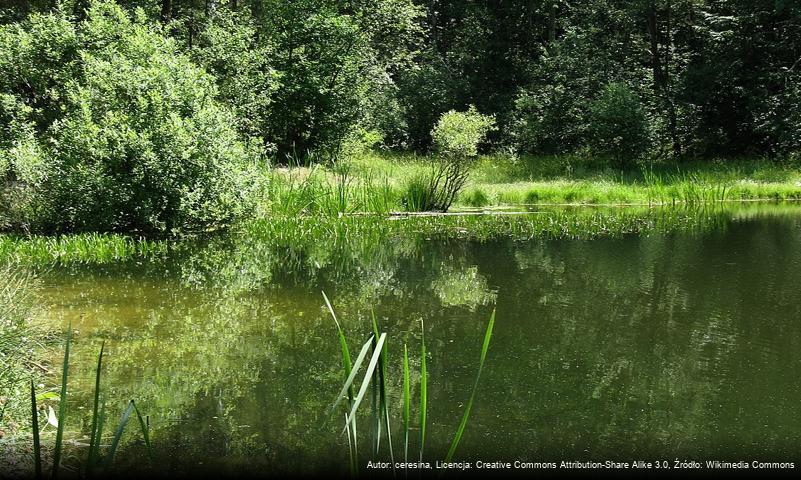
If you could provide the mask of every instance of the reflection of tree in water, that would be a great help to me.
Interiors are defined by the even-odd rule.
[[[523,276],[512,280],[525,288],[499,285],[500,316],[530,318],[528,336],[521,321],[507,340],[529,351],[519,357],[525,376],[508,369],[498,383],[515,386],[509,402],[493,406],[501,411],[518,413],[499,432],[512,430],[515,423],[530,425],[530,434],[514,444],[512,449],[541,455],[578,454],[625,457],[633,453],[666,455],[698,452],[726,454],[746,452],[774,455],[789,449],[797,458],[798,407],[788,401],[799,388],[775,377],[778,364],[766,360],[758,338],[775,348],[776,335],[763,331],[754,337],[752,328],[781,322],[792,338],[798,338],[799,324],[787,320],[798,317],[799,307],[780,300],[800,279],[801,273],[777,263],[801,264],[799,245],[784,245],[782,257],[771,256],[775,240],[788,237],[788,225],[768,222],[764,225],[749,225],[727,235],[698,240],[683,235],[587,242],[557,242],[520,248],[514,254]],[[764,423],[770,417],[784,417],[782,426]],[[533,338],[532,345],[520,345],[514,338]],[[765,385],[762,394],[750,386],[755,382]],[[535,306],[522,300],[527,296],[539,300]],[[527,404],[525,409],[516,408],[511,399]],[[500,347],[500,338],[494,346],[510,352],[514,347]],[[741,250],[731,243],[740,242],[749,246]],[[719,266],[732,265],[728,272],[721,272]],[[779,397],[783,406],[770,405]],[[515,291],[516,299],[504,298]],[[763,257],[771,260],[757,266]],[[792,368],[798,371],[798,356]],[[764,382],[765,373],[774,377]]]
[[[442,242],[400,237],[376,244],[342,243],[293,249],[251,241],[215,241],[175,262],[179,278],[142,279],[134,275],[110,283],[96,278],[83,286],[96,285],[93,329],[111,340],[106,377],[110,399],[136,398],[152,417],[162,459],[177,468],[203,461],[202,468],[306,471],[344,467],[346,451],[336,421],[321,427],[323,415],[342,380],[332,322],[323,307],[320,290],[329,293],[355,350],[366,337],[372,307],[390,338],[390,371],[399,372],[402,343],[419,349],[419,319],[426,318],[429,349],[431,455],[447,448],[474,376],[480,340],[493,300],[498,302],[498,318],[485,377],[460,451],[465,457],[478,452],[503,458],[590,458],[744,452],[798,455],[799,420],[799,388],[786,381],[799,373],[799,326],[800,301],[787,287],[801,281],[801,245],[791,239],[796,223],[762,221],[731,225],[725,234],[630,236],[589,241]],[[79,369],[87,400],[96,345],[83,349]],[[391,375],[390,408],[400,414],[400,375]],[[109,285],[132,290],[131,309],[108,292]],[[414,372],[420,359],[412,355]]]

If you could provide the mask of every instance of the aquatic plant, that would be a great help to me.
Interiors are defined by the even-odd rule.
[[[101,369],[105,346],[104,342],[99,353],[95,375],[95,385],[90,437],[86,462],[79,466],[84,473],[90,475],[94,474],[101,465],[106,471],[112,467],[123,434],[132,414],[136,414],[149,456],[152,461],[153,455],[149,432],[149,423],[141,414],[133,400],[129,401],[114,432],[111,442],[104,457],[100,455],[106,409],[105,402],[101,400]],[[68,411],[67,402],[70,355],[72,340],[72,328],[70,324],[66,336],[60,389],[58,418],[48,418],[49,423],[56,423],[56,435],[52,453],[53,463],[50,471],[52,480],[57,480],[62,469],[62,458],[64,451],[63,441]],[[41,436],[39,425],[39,416],[35,386],[32,380],[30,385],[34,466],[36,478],[41,478],[43,470],[42,459]]]
[[[386,361],[388,340],[386,331],[381,333],[375,315],[371,313],[372,325],[372,333],[363,344],[355,361],[351,363],[345,335],[341,325],[326,294],[323,292],[325,303],[335,322],[342,353],[344,382],[340,391],[330,409],[331,415],[342,401],[347,397],[347,411],[344,416],[345,424],[342,433],[347,435],[349,450],[349,462],[352,476],[358,475],[358,431],[356,427],[356,418],[369,386],[373,385],[373,426],[372,430],[373,444],[372,458],[377,459],[380,453],[381,428],[385,428],[390,462],[394,471],[395,459],[390,426],[390,414],[387,404],[387,394]],[[467,426],[478,388],[481,374],[485,364],[495,321],[495,311],[493,310],[486,329],[482,346],[478,369],[471,393],[449,449],[445,457],[445,462],[451,462]],[[427,385],[428,381],[424,324],[421,319],[419,406],[419,461],[424,461],[428,405]],[[402,391],[402,419],[404,463],[408,463],[411,422],[411,390],[408,345],[404,343]],[[357,394],[353,396],[353,388],[357,375],[369,354],[369,358]]]
[[[134,259],[150,259],[166,255],[171,244],[164,240],[152,240],[116,234],[82,233],[73,235],[45,236],[34,235],[30,236],[0,235],[0,261],[14,262],[21,264],[103,264]]]

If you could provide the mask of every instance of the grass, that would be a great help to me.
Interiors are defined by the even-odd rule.
[[[125,429],[132,415],[135,414],[151,461],[153,456],[148,423],[138,409],[133,399],[129,401],[113,434],[110,445],[106,449],[105,456],[100,456],[103,443],[103,428],[105,421],[105,401],[99,409],[101,402],[101,373],[105,344],[103,343],[98,358],[95,376],[95,386],[91,433],[85,462],[76,467],[87,477],[102,472],[107,474],[112,467]],[[60,392],[58,399],[59,405],[55,440],[52,449],[52,466],[50,470],[50,479],[57,480],[64,469],[61,462],[64,454],[64,434],[67,422],[68,406],[68,386],[72,329],[70,324],[65,341]],[[41,478],[44,473],[39,410],[34,382],[30,381],[31,426],[33,446],[33,462],[35,478]]]
[[[342,327],[327,296],[323,293],[326,305],[334,320],[341,348],[345,381],[331,409],[331,413],[347,398],[348,402],[344,418],[345,424],[342,433],[347,435],[349,451],[349,461],[352,476],[359,476],[359,453],[355,447],[358,443],[358,432],[355,426],[357,415],[369,387],[373,385],[373,424],[372,433],[374,441],[372,459],[379,460],[383,425],[387,441],[389,458],[394,474],[395,461],[390,424],[391,415],[389,411],[387,399],[389,394],[387,390],[386,365],[388,338],[386,331],[381,333],[374,314],[372,317],[372,331],[367,341],[363,344],[356,361],[351,364],[349,352]],[[481,374],[485,364],[495,321],[495,311],[493,311],[484,336],[477,375],[468,401],[445,458],[446,463],[452,460],[468,424],[471,412],[477,393]],[[427,353],[425,341],[424,324],[421,319],[420,377],[419,392],[419,461],[423,462],[425,458],[426,432],[428,404],[427,384],[428,380],[426,360]],[[411,391],[408,347],[405,343],[403,356],[402,405],[401,415],[403,430],[404,464],[408,464],[409,442],[411,427]],[[355,383],[357,375],[369,354],[369,360],[363,374],[361,383],[355,397],[346,396]]]
[[[748,200],[801,200],[801,172],[797,165],[785,164],[759,159],[738,159],[650,163],[624,169],[612,169],[599,160],[572,156],[531,156],[518,158],[510,155],[487,155],[480,158],[473,169],[467,186],[457,199],[455,208],[497,206],[564,204],[646,205]],[[368,152],[353,158],[349,167],[354,178],[381,178],[388,191],[395,192],[384,196],[390,202],[395,199],[394,210],[414,209],[401,201],[407,196],[414,196],[419,178],[427,171],[429,158],[413,155],[377,153]]]
[[[40,364],[39,354],[43,341],[47,339],[46,333],[34,319],[37,309],[37,292],[40,284],[37,279],[31,272],[12,264],[0,266],[0,398],[0,429],[10,436],[16,434],[28,412],[27,403],[29,380],[39,381],[44,369]]]
[[[169,249],[169,242],[162,240],[135,239],[125,235],[111,234],[85,233],[81,234],[54,236],[39,236],[0,235],[0,261],[22,264],[55,264],[59,265],[78,264],[108,264],[133,259],[145,259],[163,256]]]

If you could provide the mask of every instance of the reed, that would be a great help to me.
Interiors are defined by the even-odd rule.
[[[104,457],[100,458],[103,428],[105,421],[105,401],[99,409],[101,402],[101,369],[105,346],[104,341],[99,352],[95,377],[95,386],[90,438],[86,462],[77,467],[88,475],[95,475],[97,465],[102,464],[107,472],[111,469],[121,441],[122,436],[132,414],[136,414],[141,432],[143,436],[149,459],[153,460],[153,452],[150,439],[148,422],[141,414],[135,404],[134,400],[130,400],[122,415],[121,419],[115,429],[112,441]],[[65,341],[65,350],[62,366],[62,381],[60,390],[56,437],[53,448],[53,465],[50,475],[53,480],[57,479],[62,469],[62,458],[64,454],[64,434],[68,413],[67,402],[71,342],[72,344],[72,329],[70,324]],[[41,478],[42,472],[41,437],[39,426],[39,417],[36,392],[34,384],[32,380],[30,384],[33,441],[34,447],[34,466],[36,478]]]
[[[388,407],[386,357],[388,337],[386,332],[381,332],[374,313],[371,313],[372,331],[367,341],[363,345],[354,364],[343,363],[343,372],[347,376],[330,410],[330,414],[339,406],[356,381],[357,375],[368,356],[370,357],[362,377],[358,391],[344,414],[345,426],[341,432],[347,437],[351,462],[351,474],[356,475],[359,470],[353,470],[354,445],[357,441],[358,432],[353,428],[360,407],[371,384],[373,388],[373,413],[372,432],[374,441],[372,453],[374,459],[378,459],[381,452],[380,443],[383,427],[387,439],[389,458],[394,470],[395,461],[390,424],[391,416]],[[462,417],[446,456],[446,462],[452,459],[469,422],[470,415],[477,393],[481,374],[485,364],[495,321],[495,311],[492,312],[484,337],[477,375]],[[419,460],[423,461],[425,452],[428,405],[428,393],[427,352],[425,340],[424,323],[421,319],[420,367],[419,440]],[[401,417],[402,421],[404,462],[408,462],[411,425],[411,386],[408,347],[405,343],[402,363],[403,373],[401,398],[402,402]],[[327,296],[323,293],[326,304],[336,324],[339,340],[343,343],[344,334],[340,323]],[[340,349],[345,352],[346,347]]]
[[[467,425],[478,387],[480,378],[485,362],[487,353],[492,335],[495,319],[495,310],[493,310],[486,330],[481,352],[478,370],[474,384],[463,416],[445,459],[446,464],[451,461],[461,439]]]

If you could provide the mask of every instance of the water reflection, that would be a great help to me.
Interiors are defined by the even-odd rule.
[[[107,339],[109,355],[104,379],[111,408],[133,397],[152,418],[160,464],[166,469],[188,472],[346,472],[347,448],[338,423],[325,421],[325,411],[341,384],[338,343],[319,291],[325,290],[333,300],[354,349],[367,337],[372,308],[389,335],[391,406],[400,425],[400,358],[404,342],[417,353],[420,318],[426,319],[429,372],[430,456],[441,459],[452,437],[473,380],[486,319],[495,304],[498,318],[480,393],[460,450],[460,457],[540,460],[702,458],[800,459],[801,455],[801,388],[795,380],[801,373],[801,210],[772,210],[759,206],[760,211],[727,211],[706,229],[583,240],[428,241],[420,237],[397,237],[378,243],[360,241],[286,247],[246,238],[217,239],[159,265],[53,271],[47,276],[50,317],[71,322],[81,331],[76,344],[74,404],[88,431],[92,370],[101,339]],[[125,462],[142,448],[131,438]],[[417,372],[419,357],[412,355],[412,371]]]

